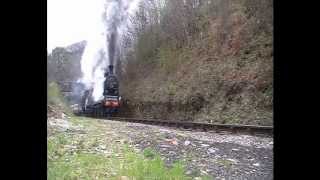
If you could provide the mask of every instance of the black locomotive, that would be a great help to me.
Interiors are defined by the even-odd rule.
[[[104,99],[97,102],[93,102],[92,95],[93,89],[87,90],[84,93],[82,100],[82,114],[93,116],[109,116],[113,115],[118,112],[118,111],[120,107],[120,102],[121,98],[119,95],[119,83],[116,76],[114,75],[113,71],[113,67],[111,64],[108,69],[110,70],[105,73],[104,89],[103,93]]]

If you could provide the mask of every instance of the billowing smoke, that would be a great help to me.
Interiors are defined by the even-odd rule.
[[[109,65],[116,65],[118,57],[119,51],[119,39],[121,39],[121,35],[125,25],[129,22],[127,17],[134,12],[140,0],[108,0],[104,2],[102,1],[96,1],[100,3],[99,7],[104,7],[102,8],[98,8],[96,12],[96,18],[100,20],[95,32],[90,35],[90,39],[87,40],[88,42],[81,60],[81,69],[84,76],[78,81],[83,83],[87,89],[93,89],[92,97],[96,101],[102,98],[103,89],[104,73],[108,66]]]
[[[110,35],[109,48],[108,47],[109,55],[109,63],[110,65],[114,65],[114,61],[116,48],[115,50],[116,47],[117,33],[113,33]]]

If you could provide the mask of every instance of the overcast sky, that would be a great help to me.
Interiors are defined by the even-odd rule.
[[[49,54],[56,46],[65,46],[84,40],[89,40],[92,36],[96,36],[98,30],[102,34],[103,24],[101,20],[104,6],[104,0],[47,0],[47,47]]]
[[[104,12],[104,8],[106,0],[47,0],[47,47],[49,54],[56,47],[64,47],[80,41],[85,40],[92,42],[101,37],[105,27],[102,22],[102,13]],[[136,9],[137,5],[140,0],[128,0],[125,2],[132,2],[132,6],[130,6],[129,11],[130,14],[134,12],[134,9]]]

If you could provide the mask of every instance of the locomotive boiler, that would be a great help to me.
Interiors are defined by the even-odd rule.
[[[92,95],[93,89],[86,90],[84,93],[82,100],[82,114],[94,116],[111,116],[118,112],[118,111],[120,107],[121,98],[119,95],[119,83],[115,74],[114,75],[113,65],[110,65],[104,75],[105,79],[103,86],[103,99],[96,102],[95,103],[92,99]]]

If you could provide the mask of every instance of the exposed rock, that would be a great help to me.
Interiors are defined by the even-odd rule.
[[[212,154],[216,152],[218,150],[215,148],[209,148],[208,151],[209,154]]]
[[[202,147],[209,147],[211,145],[205,144],[201,144]]]
[[[233,163],[237,163],[237,160],[228,158],[227,160],[232,162]]]
[[[178,160],[187,160],[186,166],[187,170],[186,173],[191,175],[197,178],[197,173],[194,174],[195,170],[202,174],[207,174],[216,177],[216,179],[272,179],[273,167],[273,154],[271,143],[274,139],[270,138],[243,135],[226,134],[222,135],[212,132],[199,132],[179,130],[172,128],[166,128],[157,126],[133,123],[128,123],[109,121],[107,122],[113,124],[113,127],[122,130],[118,132],[128,136],[130,142],[137,145],[135,146],[140,152],[144,149],[148,147],[153,149],[160,153],[164,160],[169,165]],[[263,169],[260,168],[253,171],[252,166],[253,161],[263,164]],[[175,145],[175,142],[182,142],[181,145]]]
[[[121,180],[131,180],[126,176],[122,176],[118,179]]]
[[[157,126],[133,123],[104,120],[105,121],[99,121],[99,125],[105,129],[101,134],[93,137],[98,140],[83,146],[88,148],[87,152],[104,154],[107,157],[116,157],[121,159],[123,156],[117,152],[115,152],[108,146],[108,142],[113,142],[116,146],[125,143],[132,147],[136,151],[142,153],[146,148],[150,148],[160,154],[165,163],[169,166],[175,162],[181,160],[185,162],[186,166],[186,174],[192,176],[194,180],[201,175],[207,175],[215,177],[215,179],[273,179],[273,147],[269,144],[274,140],[271,138],[258,137],[242,135],[221,135],[210,132],[199,132],[178,130],[173,128],[166,128]],[[70,150],[70,153],[76,154],[81,145],[81,138],[87,136],[87,134],[81,134],[79,130],[82,130],[88,127],[75,127],[70,123],[67,132],[80,138],[68,146],[63,147]],[[69,122],[68,119],[61,119],[56,123],[55,117],[49,120],[50,127],[54,122],[59,125],[53,127],[64,127],[64,121]],[[98,145],[91,145],[93,143]]]
[[[258,163],[254,163],[253,166],[255,166],[259,167],[261,165]]]

